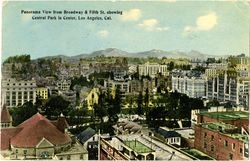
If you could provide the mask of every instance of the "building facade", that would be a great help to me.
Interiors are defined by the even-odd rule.
[[[249,142],[248,140],[248,136],[246,135],[241,134],[237,128],[238,127],[236,127],[232,125],[219,122],[215,122],[211,123],[206,123],[200,124],[195,126],[195,148],[218,160],[248,160],[249,155],[248,154],[248,150],[249,150],[248,146]]]
[[[139,65],[138,67],[139,71],[139,75],[150,76],[150,77],[154,77],[159,73],[160,73],[165,76],[167,76],[169,73],[167,69],[167,65],[155,64],[146,63],[142,65]]]
[[[26,102],[30,101],[33,103],[37,102],[36,101],[36,88],[37,88],[35,80],[28,80],[28,81],[12,79],[5,79],[7,80],[2,80],[2,88],[1,90],[2,94],[1,100],[2,98],[2,103],[4,103],[8,108],[13,107],[15,107],[19,105],[23,105]]]
[[[205,96],[205,79],[201,77],[197,77],[179,76],[172,76],[172,91],[178,91],[180,93],[186,94],[188,96],[194,98],[201,98]]]
[[[197,114],[197,123],[195,126],[195,148],[201,151],[218,160],[248,160],[249,154],[248,155],[249,149],[249,142],[248,138],[249,132],[249,117],[248,119],[249,114],[248,112],[238,111],[226,111],[222,112],[205,112]]]
[[[48,88],[44,87],[37,87],[36,91],[36,95],[43,99],[48,99],[48,95],[49,91],[48,93]]]

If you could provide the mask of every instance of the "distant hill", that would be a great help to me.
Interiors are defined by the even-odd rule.
[[[159,50],[155,49],[147,51],[139,52],[135,53],[131,53],[121,50],[114,48],[107,48],[107,49],[95,51],[91,53],[87,54],[83,54],[72,56],[58,55],[54,56],[42,57],[45,58],[49,59],[52,58],[61,58],[65,60],[74,60],[82,58],[90,58],[99,56],[112,57],[136,57],[141,58],[152,57],[156,57],[160,58],[164,57],[169,58],[179,58],[198,59],[206,59],[210,57],[220,58],[221,57],[228,57],[225,55],[226,56],[222,56],[208,55],[195,50],[193,50],[186,52],[177,50],[169,51]]]

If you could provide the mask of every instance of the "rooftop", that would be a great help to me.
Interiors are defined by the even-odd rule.
[[[238,111],[232,111],[228,112],[205,112],[201,114],[204,115],[208,116],[212,118],[216,118],[225,120],[229,120],[242,119],[249,118],[249,114],[248,112]]]
[[[154,150],[152,149],[140,142],[135,139],[136,140],[124,141],[124,144],[133,150],[138,153],[147,153],[154,152]]]
[[[231,137],[232,138],[240,140],[244,142],[248,142],[248,136],[246,135],[241,134],[234,130],[238,128],[237,127],[229,124],[227,124],[220,122],[213,122],[211,123],[206,123],[202,124],[202,127],[207,128],[211,130],[221,131],[227,136]],[[224,133],[226,131],[231,131],[233,132],[225,133]]]
[[[237,133],[233,134],[229,134],[226,136],[229,136],[235,139],[241,140],[242,141],[248,143],[249,142],[248,138],[249,139],[247,135],[244,135]]]
[[[202,127],[207,128],[213,130],[217,130],[215,131],[220,130],[227,130],[234,129],[238,128],[232,125],[228,124],[227,124],[220,122],[213,122],[209,123],[206,123],[202,124]]]

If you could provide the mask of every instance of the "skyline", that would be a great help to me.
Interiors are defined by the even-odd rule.
[[[32,59],[46,56],[61,55],[72,56],[82,54],[88,54],[94,51],[101,50],[108,48],[115,48],[132,53],[146,51],[154,49],[167,51],[176,50],[187,51],[196,50],[202,53],[210,55],[235,55],[243,53],[249,56],[249,34],[250,6],[248,2],[177,2],[173,1],[169,2],[85,2],[87,1],[65,2],[9,2],[3,6],[2,35],[2,61],[11,56],[25,54],[30,54]],[[21,10],[46,10],[87,10],[122,11],[122,14],[112,15],[112,20],[102,21],[64,21],[32,20],[32,14],[21,14]]]

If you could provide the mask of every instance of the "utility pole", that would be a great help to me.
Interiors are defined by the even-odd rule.
[[[98,131],[98,160],[100,160],[100,154],[101,156],[100,150],[101,146],[100,148],[101,144],[100,146],[100,128]]]

